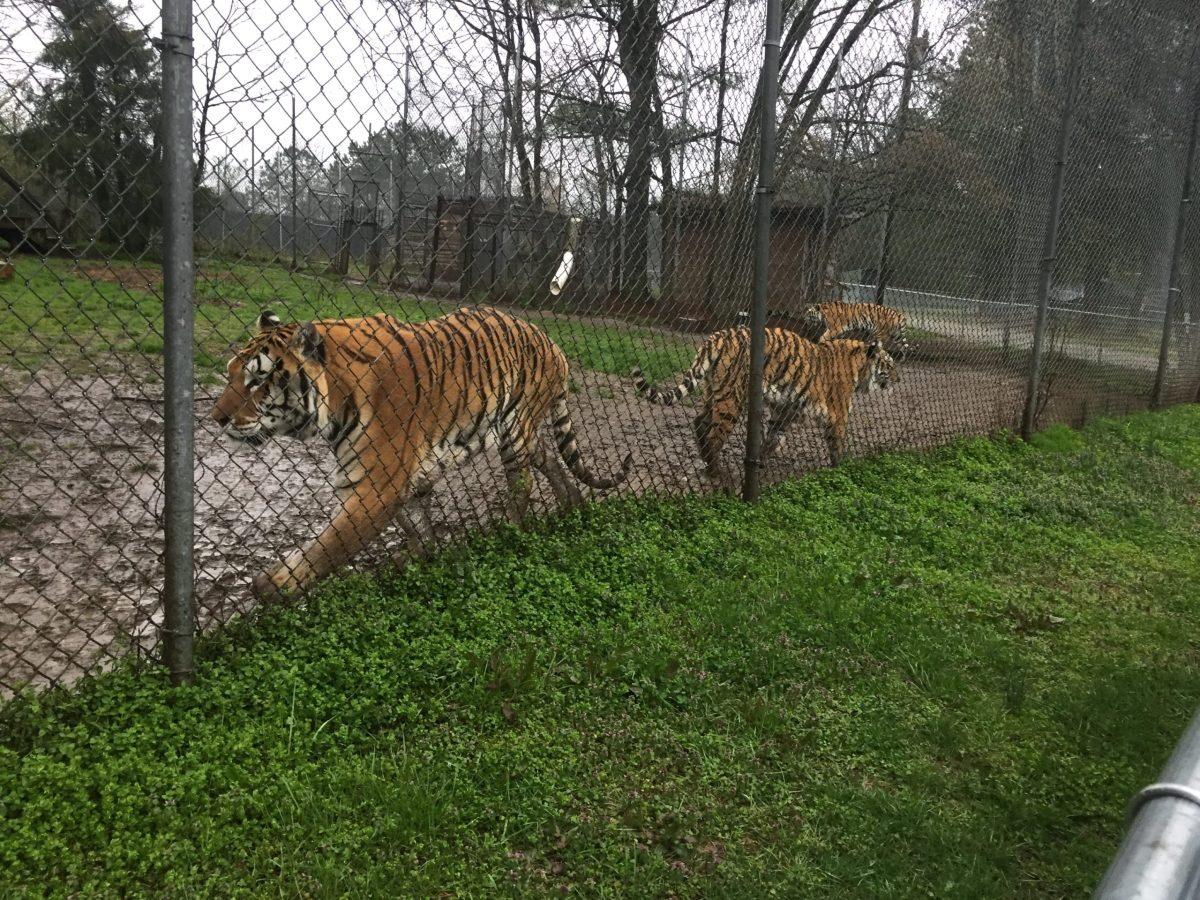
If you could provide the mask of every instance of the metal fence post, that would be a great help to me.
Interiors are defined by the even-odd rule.
[[[1132,898],[1163,900],[1182,900],[1194,897],[1200,884],[1200,712],[1197,712],[1156,782],[1141,790],[1131,802],[1127,819],[1128,833],[1094,895],[1098,900],[1128,900]]]
[[[764,358],[767,299],[768,295],[772,206],[774,191],[774,174],[776,145],[776,115],[781,24],[781,0],[767,0],[766,27],[761,83],[762,89],[758,186],[756,192],[753,301],[750,328],[750,367],[748,391],[748,420],[744,469],[743,498],[748,501],[755,501],[759,495],[762,431]]]
[[[163,280],[164,289],[165,443],[164,486],[165,579],[163,593],[164,619],[163,632],[164,656],[173,684],[191,683],[193,676],[193,644],[195,624],[193,601],[194,456],[193,305],[194,258],[193,251],[192,73],[193,52],[191,0],[164,0],[162,17],[163,153],[165,208]]]
[[[401,121],[400,147],[398,173],[393,172],[394,212],[394,255],[391,279],[394,286],[403,275],[404,267],[405,241],[404,208],[406,200],[405,181],[408,170],[408,145],[411,49],[406,46],[405,53],[404,82],[404,94]],[[393,153],[393,167],[395,170],[395,157]]]
[[[1182,183],[1173,239],[1169,277],[1158,363],[1152,398],[1152,406],[1157,409],[1162,406],[1166,383],[1172,325],[1180,290],[1179,286],[1180,264],[1192,193],[1192,173],[1195,163],[1198,134],[1200,130],[1200,79],[1193,87],[1190,129],[1185,159]],[[1192,75],[1194,79],[1200,62],[1200,43],[1193,51]]]
[[[1034,430],[1042,371],[1049,292],[1055,268],[1058,236],[1063,200],[1066,163],[1082,71],[1083,46],[1092,0],[1076,0],[1069,49],[1069,64],[1064,102],[1058,137],[1048,215],[1040,265],[1036,315],[1026,400],[1022,419],[1021,434],[1027,441]]]
[[[440,249],[442,219],[446,205],[445,198],[439,191],[436,202],[436,215],[431,242],[432,246],[429,254],[427,280],[429,289],[433,288],[437,271],[438,256]]]
[[[464,298],[468,297],[473,284],[474,256],[475,207],[477,200],[476,196],[467,197],[467,208],[465,216],[461,221],[462,230],[461,265],[459,293]]]
[[[294,273],[298,268],[298,199],[297,168],[298,164],[296,130],[296,99],[293,91],[291,95],[291,207],[291,269]]]

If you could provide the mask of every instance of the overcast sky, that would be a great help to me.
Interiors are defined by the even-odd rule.
[[[290,144],[291,96],[296,98],[298,144],[324,160],[388,122],[399,121],[403,97],[405,45],[411,47],[413,63],[410,119],[464,136],[473,102],[483,102],[493,110],[485,116],[499,129],[497,68],[484,41],[473,36],[446,3],[321,0],[196,0],[196,102],[203,89],[203,69],[213,58],[213,39],[230,11],[239,11],[237,23],[222,37],[218,91],[230,104],[214,108],[210,161],[229,154],[247,164],[252,140],[257,161]],[[715,64],[719,54],[721,4],[705,0],[663,0],[662,15],[675,16],[699,8],[670,27],[661,52],[663,73],[696,72]],[[728,134],[734,134],[745,118],[761,57],[763,3],[752,3],[734,13],[727,52],[732,86],[728,98]],[[33,64],[48,32],[46,14],[30,15],[33,5],[19,1],[0,10],[0,75],[9,89],[24,79],[41,75]],[[546,72],[558,73],[603,50],[606,35],[599,24],[576,17],[546,24],[543,42]],[[702,129],[715,123],[715,89],[710,83],[667,94],[668,121],[678,121],[686,101],[689,121]],[[912,12],[905,2],[863,40],[864,52],[894,54]],[[130,20],[140,22],[155,38],[160,34],[159,3],[130,0]],[[952,0],[925,0],[923,18],[936,37],[951,13]],[[552,173],[559,150],[552,143],[547,149]],[[696,167],[712,150],[696,147]],[[613,72],[609,86],[619,91],[621,82]],[[572,169],[572,151],[568,148],[566,168]]]

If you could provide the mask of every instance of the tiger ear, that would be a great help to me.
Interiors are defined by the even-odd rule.
[[[814,304],[805,308],[801,319],[804,332],[803,336],[813,342],[820,342],[828,329],[828,325],[819,307]]]
[[[292,346],[302,358],[325,364],[326,356],[323,337],[313,322],[308,322],[299,327],[292,341]]]
[[[263,310],[259,316],[257,324],[260,332],[264,332],[280,325],[281,321],[279,317],[270,310]]]
[[[882,348],[880,342],[876,341],[871,341],[867,347],[867,355],[869,359],[873,359],[878,356]]]

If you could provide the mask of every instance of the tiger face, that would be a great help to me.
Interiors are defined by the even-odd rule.
[[[278,317],[265,310],[258,319],[259,333],[227,363],[227,385],[213,407],[212,417],[229,438],[255,447],[276,436],[310,437],[318,431],[319,396],[315,382],[309,371],[314,355],[308,345],[320,340],[312,326],[282,325]]]
[[[818,305],[810,305],[804,309],[801,318],[801,325],[798,331],[802,336],[811,341],[816,342],[821,340],[827,329],[827,322],[824,314]]]
[[[899,380],[898,366],[892,356],[877,342],[872,342],[867,347],[868,365],[864,366],[857,388],[859,393],[873,393],[886,390]]]

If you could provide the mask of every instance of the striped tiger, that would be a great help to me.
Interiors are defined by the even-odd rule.
[[[600,491],[614,487],[627,477],[633,460],[626,455],[619,473],[611,477],[597,477],[582,462],[567,404],[569,373],[567,358],[540,328],[492,308],[465,308],[437,319],[413,325],[387,315],[286,324],[268,310],[258,318],[258,333],[228,362],[228,382],[212,411],[213,418],[234,440],[257,446],[272,436],[325,437],[336,455],[340,475],[334,486],[342,507],[322,534],[253,581],[254,592],[264,599],[303,590],[357,553],[395,519],[405,531],[411,549],[419,555],[433,538],[427,499],[438,474],[491,446],[498,445],[510,493],[508,515],[513,522],[524,518],[532,486],[532,465],[545,475],[560,503],[574,505],[583,497],[539,435],[539,427],[549,416],[560,456],[577,480]],[[419,502],[415,519],[403,508],[411,499]]]
[[[818,341],[845,338],[866,341],[878,340],[889,353],[900,361],[912,350],[906,336],[906,318],[902,312],[894,308],[866,302],[827,302],[807,306],[802,315],[802,335],[812,341]]]
[[[886,389],[898,379],[895,363],[880,343],[841,339],[813,343],[796,333],[778,328],[767,329],[764,359],[764,400],[771,416],[762,444],[763,460],[780,447],[786,430],[804,413],[811,410],[824,424],[831,463],[836,466],[844,455],[847,426],[854,393]],[[694,432],[709,476],[721,483],[732,484],[720,462],[720,453],[745,406],[749,375],[749,328],[740,327],[713,333],[703,342],[687,375],[676,385],[666,389],[650,386],[640,368],[632,371],[636,391],[653,402],[670,406],[705,385],[702,407],[694,420]]]

